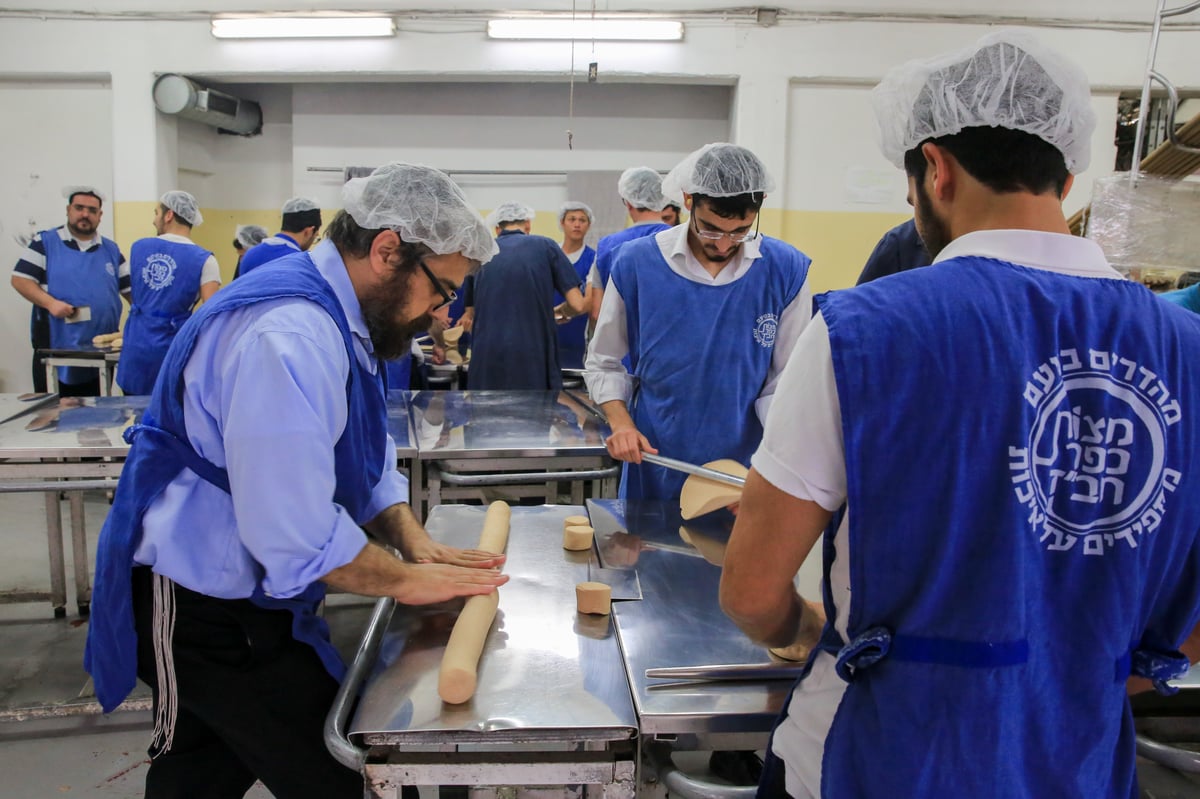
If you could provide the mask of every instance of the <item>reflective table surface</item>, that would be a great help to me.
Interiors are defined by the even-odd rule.
[[[113,397],[62,398],[0,424],[0,459],[27,459],[85,457],[125,457],[130,447],[122,438],[124,429],[138,421],[149,402],[149,396],[120,396]]]
[[[31,393],[16,394],[12,393],[0,393],[0,423],[24,414],[49,404],[57,402],[58,398],[56,394],[50,393],[43,393],[39,394]]]
[[[445,646],[462,601],[418,609],[397,605],[381,644],[374,675],[369,678],[346,732],[368,744],[508,744],[544,741],[625,741],[636,736],[637,725],[620,654],[608,617],[576,613],[575,584],[586,580],[590,552],[571,552],[561,549],[563,518],[584,512],[580,506],[513,507],[505,570],[512,579],[500,589],[499,610],[480,659],[478,687],[473,699],[461,705],[443,704],[437,693],[438,672]],[[479,543],[486,507],[444,504],[434,509],[426,527],[436,540],[470,548]]]
[[[417,449],[415,445],[415,438],[412,434],[408,398],[411,392],[403,390],[389,390],[387,396],[387,417],[388,431],[395,443],[398,460],[411,459],[417,455]]]

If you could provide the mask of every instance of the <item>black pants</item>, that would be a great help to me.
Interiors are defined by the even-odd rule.
[[[60,397],[95,397],[100,396],[100,378],[98,377],[91,380],[79,383],[68,384],[60,381],[58,394],[59,392]],[[43,372],[43,382],[45,378]]]
[[[322,726],[338,687],[311,647],[292,639],[290,612],[264,610],[245,600],[219,600],[174,585],[176,615],[172,649],[178,690],[179,709],[172,746],[152,760],[146,781],[146,799],[240,799],[258,778],[277,799],[362,799],[363,777],[335,761],[324,746]],[[134,568],[133,584],[139,677],[151,686],[156,711],[160,700],[151,632],[153,601],[151,569]]]

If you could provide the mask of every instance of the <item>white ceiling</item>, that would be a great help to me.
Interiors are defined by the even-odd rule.
[[[191,13],[198,14],[303,10],[378,10],[400,15],[413,12],[493,14],[521,10],[571,12],[571,0],[501,0],[488,3],[477,0],[321,0],[181,0],[167,5],[160,0],[34,0],[24,3],[4,2],[0,16],[40,11],[54,14],[174,16]],[[1158,6],[1158,0],[966,0],[845,0],[763,0],[762,6],[782,9],[784,16],[909,15],[955,18],[981,17],[1091,24],[1102,22],[1149,24]],[[727,0],[595,0],[597,12],[649,11],[674,14],[711,13],[723,10],[748,14],[753,6],[734,6]],[[591,0],[574,0],[578,13],[590,13]],[[1177,20],[1190,23],[1200,23],[1200,11]],[[1183,0],[1168,0],[1168,7],[1183,5]]]

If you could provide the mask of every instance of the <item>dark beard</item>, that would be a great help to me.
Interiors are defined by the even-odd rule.
[[[922,183],[917,182],[915,186],[916,197],[915,218],[918,233],[924,244],[931,258],[935,258],[950,243],[950,235],[947,225],[937,217],[932,207],[931,200]]]
[[[409,353],[412,338],[416,335],[427,331],[432,323],[432,316],[427,313],[406,323],[397,322],[396,317],[408,297],[408,283],[413,274],[394,273],[373,294],[362,301],[361,306],[363,317],[371,339],[375,355],[383,360],[393,360]]]

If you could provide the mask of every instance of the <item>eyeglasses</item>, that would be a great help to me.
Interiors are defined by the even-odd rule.
[[[447,291],[442,284],[433,273],[422,258],[418,262],[421,269],[427,276],[437,293],[442,297],[443,301],[434,307],[435,311],[447,307],[457,299],[457,294],[454,290]]]
[[[700,230],[698,219],[694,213],[691,219],[694,232],[700,238],[704,240],[716,242],[726,238],[733,244],[737,245],[747,241],[754,240],[758,235],[758,227],[760,217],[756,216],[754,230],[746,233],[731,233],[723,231],[705,230]]]

